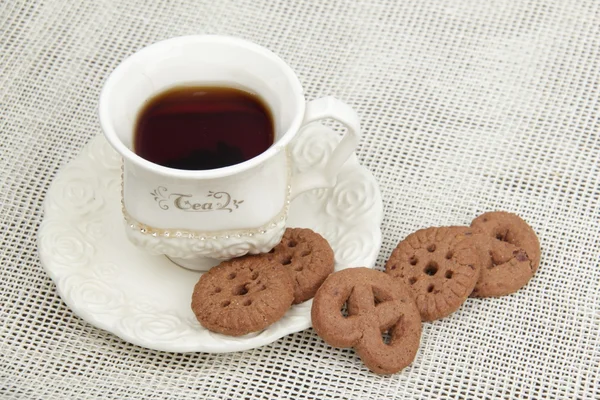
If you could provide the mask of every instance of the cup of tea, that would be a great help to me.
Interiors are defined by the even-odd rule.
[[[99,105],[100,122],[106,139],[123,158],[122,205],[128,239],[152,254],[162,254],[183,267],[198,270],[207,270],[219,261],[251,253],[269,252],[282,238],[291,200],[303,191],[333,186],[341,166],[354,151],[360,136],[359,116],[348,105],[330,96],[306,103],[298,77],[284,61],[268,49],[239,38],[209,35],[179,37],[155,43],[137,52],[125,60],[111,73],[102,90]],[[335,119],[346,127],[346,133],[323,167],[293,175],[288,148],[290,143],[307,125],[325,118]]]

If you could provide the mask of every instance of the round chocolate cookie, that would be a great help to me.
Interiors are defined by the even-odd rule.
[[[274,260],[283,265],[290,275],[294,284],[294,305],[303,302],[313,297],[320,286],[330,273],[334,272],[334,254],[328,242],[319,234],[309,229],[295,228],[287,228],[280,243],[265,256],[270,260]]]
[[[480,256],[477,249],[474,245],[479,238],[474,234],[474,230],[467,227],[435,227],[419,230],[409,235],[397,245],[386,264],[386,272],[391,276],[401,280],[411,288],[418,308],[423,321],[431,321],[442,318],[457,310],[467,298],[475,286],[481,266]]]
[[[537,236],[531,227],[517,215],[506,212],[487,212],[474,219],[471,224],[472,228],[486,237],[486,241],[479,244],[485,251],[484,262],[480,276],[471,296],[476,297],[492,297],[503,296],[515,292],[528,283],[538,268],[540,260],[540,245]]]
[[[251,332],[260,331],[281,318],[289,308],[293,300],[293,285],[290,276],[280,264],[258,256],[245,256],[240,258],[225,261],[203,274],[195,286],[192,298],[192,309],[201,325],[212,331],[233,336],[240,336]]]
[[[379,374],[389,374],[397,372],[411,363],[418,350],[421,332],[421,319],[409,289],[401,281],[390,279],[384,273],[366,268],[349,268],[331,274],[318,290],[313,301],[311,313],[313,327],[319,336],[327,343],[336,347],[353,347],[365,365],[372,371]],[[389,340],[385,341],[381,333],[387,333]],[[346,304],[347,316],[341,313]]]

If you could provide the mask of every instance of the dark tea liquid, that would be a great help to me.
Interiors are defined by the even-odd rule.
[[[271,112],[258,96],[242,90],[226,87],[178,87],[159,94],[148,101],[138,115],[134,137],[134,152],[149,161],[167,167],[188,170],[204,170],[224,167],[240,163],[259,155],[271,146],[274,140],[274,127]]]

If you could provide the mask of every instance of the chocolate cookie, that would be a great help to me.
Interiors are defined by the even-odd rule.
[[[411,363],[418,350],[421,332],[421,323],[420,316],[408,287],[398,280],[389,279],[384,273],[366,268],[350,268],[330,274],[317,292],[314,299],[311,312],[313,327],[319,336],[327,343],[333,346],[342,348],[353,347],[364,363],[372,371],[379,374],[389,374],[397,372]],[[389,343],[385,342],[382,336],[386,331],[389,337]],[[343,306],[347,305],[347,317],[342,314]]]
[[[240,336],[251,332],[260,331],[281,318],[289,308],[293,300],[293,284],[290,276],[280,264],[258,256],[245,256],[240,258],[225,261],[203,274],[195,286],[192,298],[192,309],[201,325],[212,331],[233,336]]]
[[[320,286],[327,277],[334,269],[334,254],[328,242],[319,234],[309,229],[295,228],[287,228],[281,241],[266,257],[283,265],[291,276],[294,284],[294,305],[303,302],[313,297]]]
[[[472,221],[471,226],[474,230],[483,234],[487,240],[479,245],[485,250],[484,264],[480,276],[471,296],[476,297],[493,297],[506,295],[514,292],[526,285],[538,268],[540,260],[540,246],[539,241],[534,231],[525,221],[515,214],[504,212],[488,212],[481,215]]]
[[[402,281],[410,287],[414,295],[416,303],[423,321],[430,321],[442,318],[457,310],[470,294],[476,284],[481,266],[480,256],[474,244],[479,238],[474,236],[474,230],[467,227],[435,227],[419,230],[409,235],[397,245],[386,264],[386,271],[389,275]]]

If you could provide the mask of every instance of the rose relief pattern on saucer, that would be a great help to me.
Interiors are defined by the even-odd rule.
[[[310,327],[311,300],[291,307],[284,317],[263,331],[236,338],[209,332],[196,321],[190,307],[191,293],[201,273],[179,268],[162,255],[152,255],[137,248],[127,239],[120,199],[121,160],[101,135],[92,140],[77,158],[60,171],[48,192],[44,207],[45,215],[39,230],[38,245],[42,264],[56,284],[59,293],[67,305],[79,316],[91,324],[108,331],[131,343],[156,350],[182,352],[194,351],[213,352],[241,351],[268,344],[283,336]],[[374,265],[381,243],[380,224],[383,212],[380,194],[375,180],[368,170],[360,165],[354,155],[344,165],[334,188],[316,190],[299,195],[290,205],[287,226],[311,228],[320,233],[330,242],[336,257],[336,270],[351,267]],[[316,164],[335,147],[339,137],[327,127],[320,131],[309,130],[289,146],[295,174]],[[243,252],[245,248],[236,246],[231,253]]]

